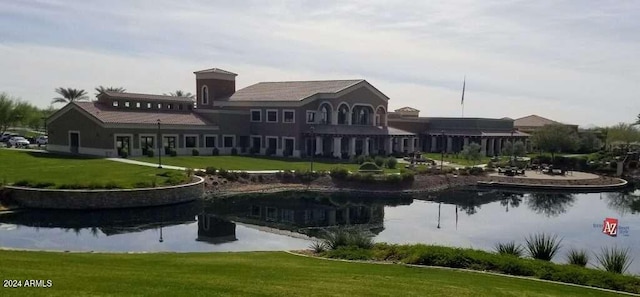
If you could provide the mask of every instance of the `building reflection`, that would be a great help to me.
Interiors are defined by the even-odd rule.
[[[312,236],[316,236],[325,229],[340,226],[347,226],[364,230],[376,234],[384,230],[384,207],[412,203],[411,197],[398,195],[379,197],[348,194],[334,194],[303,192],[286,192],[274,194],[255,194],[235,197],[231,199],[223,199],[208,203],[205,208],[204,220],[212,216],[223,220],[238,222],[250,225],[263,226],[279,230],[285,230]]]
[[[197,241],[205,242],[214,244],[218,244],[236,241],[236,224],[232,222],[220,218],[213,214],[205,213],[198,215],[198,233]]]

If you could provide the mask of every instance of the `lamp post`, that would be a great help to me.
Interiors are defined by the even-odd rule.
[[[315,131],[315,127],[311,125],[310,130],[312,141],[312,150],[310,156],[310,170],[313,174],[313,166],[314,158],[316,147]]]
[[[446,143],[445,142],[445,133],[443,129],[441,132],[442,138],[441,161],[440,171],[442,172],[443,170],[443,164],[445,148]]]
[[[161,120],[159,119],[157,120],[158,134],[158,167],[156,168],[162,169],[161,154],[162,154],[161,150],[162,146],[161,135]]]

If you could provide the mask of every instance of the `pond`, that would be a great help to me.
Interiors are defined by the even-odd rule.
[[[167,251],[185,252],[200,251],[253,251],[307,249],[313,237],[337,226],[356,228],[373,236],[377,242],[402,243],[423,243],[492,250],[496,243],[511,241],[523,243],[526,236],[541,232],[556,234],[563,239],[560,253],[555,260],[565,262],[565,253],[571,248],[582,248],[598,253],[601,248],[614,246],[630,249],[635,260],[629,271],[640,275],[640,190],[622,192],[574,194],[567,193],[513,192],[467,188],[414,196],[393,195],[380,197],[355,195],[296,192],[245,195],[232,198],[162,207],[101,211],[74,211],[30,210],[0,215],[0,247],[43,250],[100,251],[120,252]],[[617,237],[602,233],[604,218],[616,218],[619,224]]]

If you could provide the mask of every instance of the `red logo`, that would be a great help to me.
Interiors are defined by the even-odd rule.
[[[602,232],[612,237],[616,237],[618,232],[618,219],[612,218],[605,218],[604,222],[603,223],[603,227]]]

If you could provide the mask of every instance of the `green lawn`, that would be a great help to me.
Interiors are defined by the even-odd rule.
[[[168,172],[176,172],[169,170],[161,170],[151,167],[133,165],[110,161],[98,158],[86,158],[6,149],[0,149],[0,163],[2,167],[0,171],[0,183],[13,183],[18,181],[27,180],[31,182],[49,182],[57,185],[68,184],[83,184],[96,183],[105,184],[110,182],[116,184],[122,188],[132,188],[136,183],[156,181],[159,186],[168,178],[156,175]]]
[[[192,168],[204,169],[207,167],[212,166],[218,169],[235,170],[310,170],[310,161],[307,159],[280,158],[249,156],[178,156],[176,157],[164,157],[162,160],[163,164]],[[360,165],[342,162],[335,160],[323,160],[314,160],[314,170],[329,170],[336,167],[344,167],[351,171],[357,171]],[[156,163],[156,158],[142,157],[135,157],[134,160]],[[397,172],[397,170],[385,170],[385,172]]]
[[[475,162],[470,160],[465,159],[460,155],[456,158],[454,154],[448,154],[450,155],[445,154],[444,161],[461,165],[470,166],[489,163],[491,157],[482,157],[480,161]],[[426,158],[434,160],[438,165],[442,157],[441,153],[421,153]]]
[[[383,265],[330,261],[301,257],[279,252],[223,253],[196,253],[118,254],[62,253],[12,251],[0,251],[0,274],[4,280],[13,279],[25,280],[31,279],[52,281],[52,288],[0,288],[0,296],[124,296],[128,295],[165,296],[384,296],[616,296],[611,293],[569,286],[479,273],[427,268],[412,268],[396,265]]]

